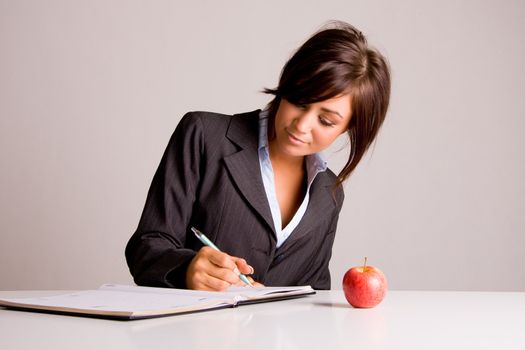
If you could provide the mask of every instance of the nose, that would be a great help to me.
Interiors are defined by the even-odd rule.
[[[312,117],[311,119],[310,113],[306,112],[298,116],[294,119],[294,127],[296,131],[302,134],[304,134],[310,131],[311,129],[311,123]]]

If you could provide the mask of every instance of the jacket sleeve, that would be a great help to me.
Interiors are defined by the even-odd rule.
[[[152,181],[141,218],[137,229],[127,244],[125,253],[128,266],[135,282],[139,285],[168,287],[185,288],[185,275],[187,267],[192,259],[197,253],[193,250],[185,248],[186,237],[200,177],[200,163],[203,150],[203,130],[202,123],[197,114],[188,112],[181,120],[171,138]]]

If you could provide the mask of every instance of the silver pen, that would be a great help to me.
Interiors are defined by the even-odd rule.
[[[205,245],[210,247],[215,250],[220,252],[220,249],[200,231],[193,227],[191,227],[191,229],[197,238]],[[248,285],[252,287],[253,287],[252,283],[249,280],[244,274],[240,273],[240,272],[237,267],[233,270],[243,282]]]

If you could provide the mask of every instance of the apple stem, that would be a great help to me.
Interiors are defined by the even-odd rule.
[[[367,269],[366,268],[367,261],[367,257],[364,257],[364,261],[363,270]]]

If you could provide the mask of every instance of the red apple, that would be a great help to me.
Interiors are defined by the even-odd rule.
[[[382,301],[387,291],[387,283],[385,275],[378,268],[371,266],[366,266],[367,259],[365,256],[365,261],[363,266],[353,267],[346,272],[343,279],[343,288],[346,299],[353,307],[360,308],[372,308]]]

